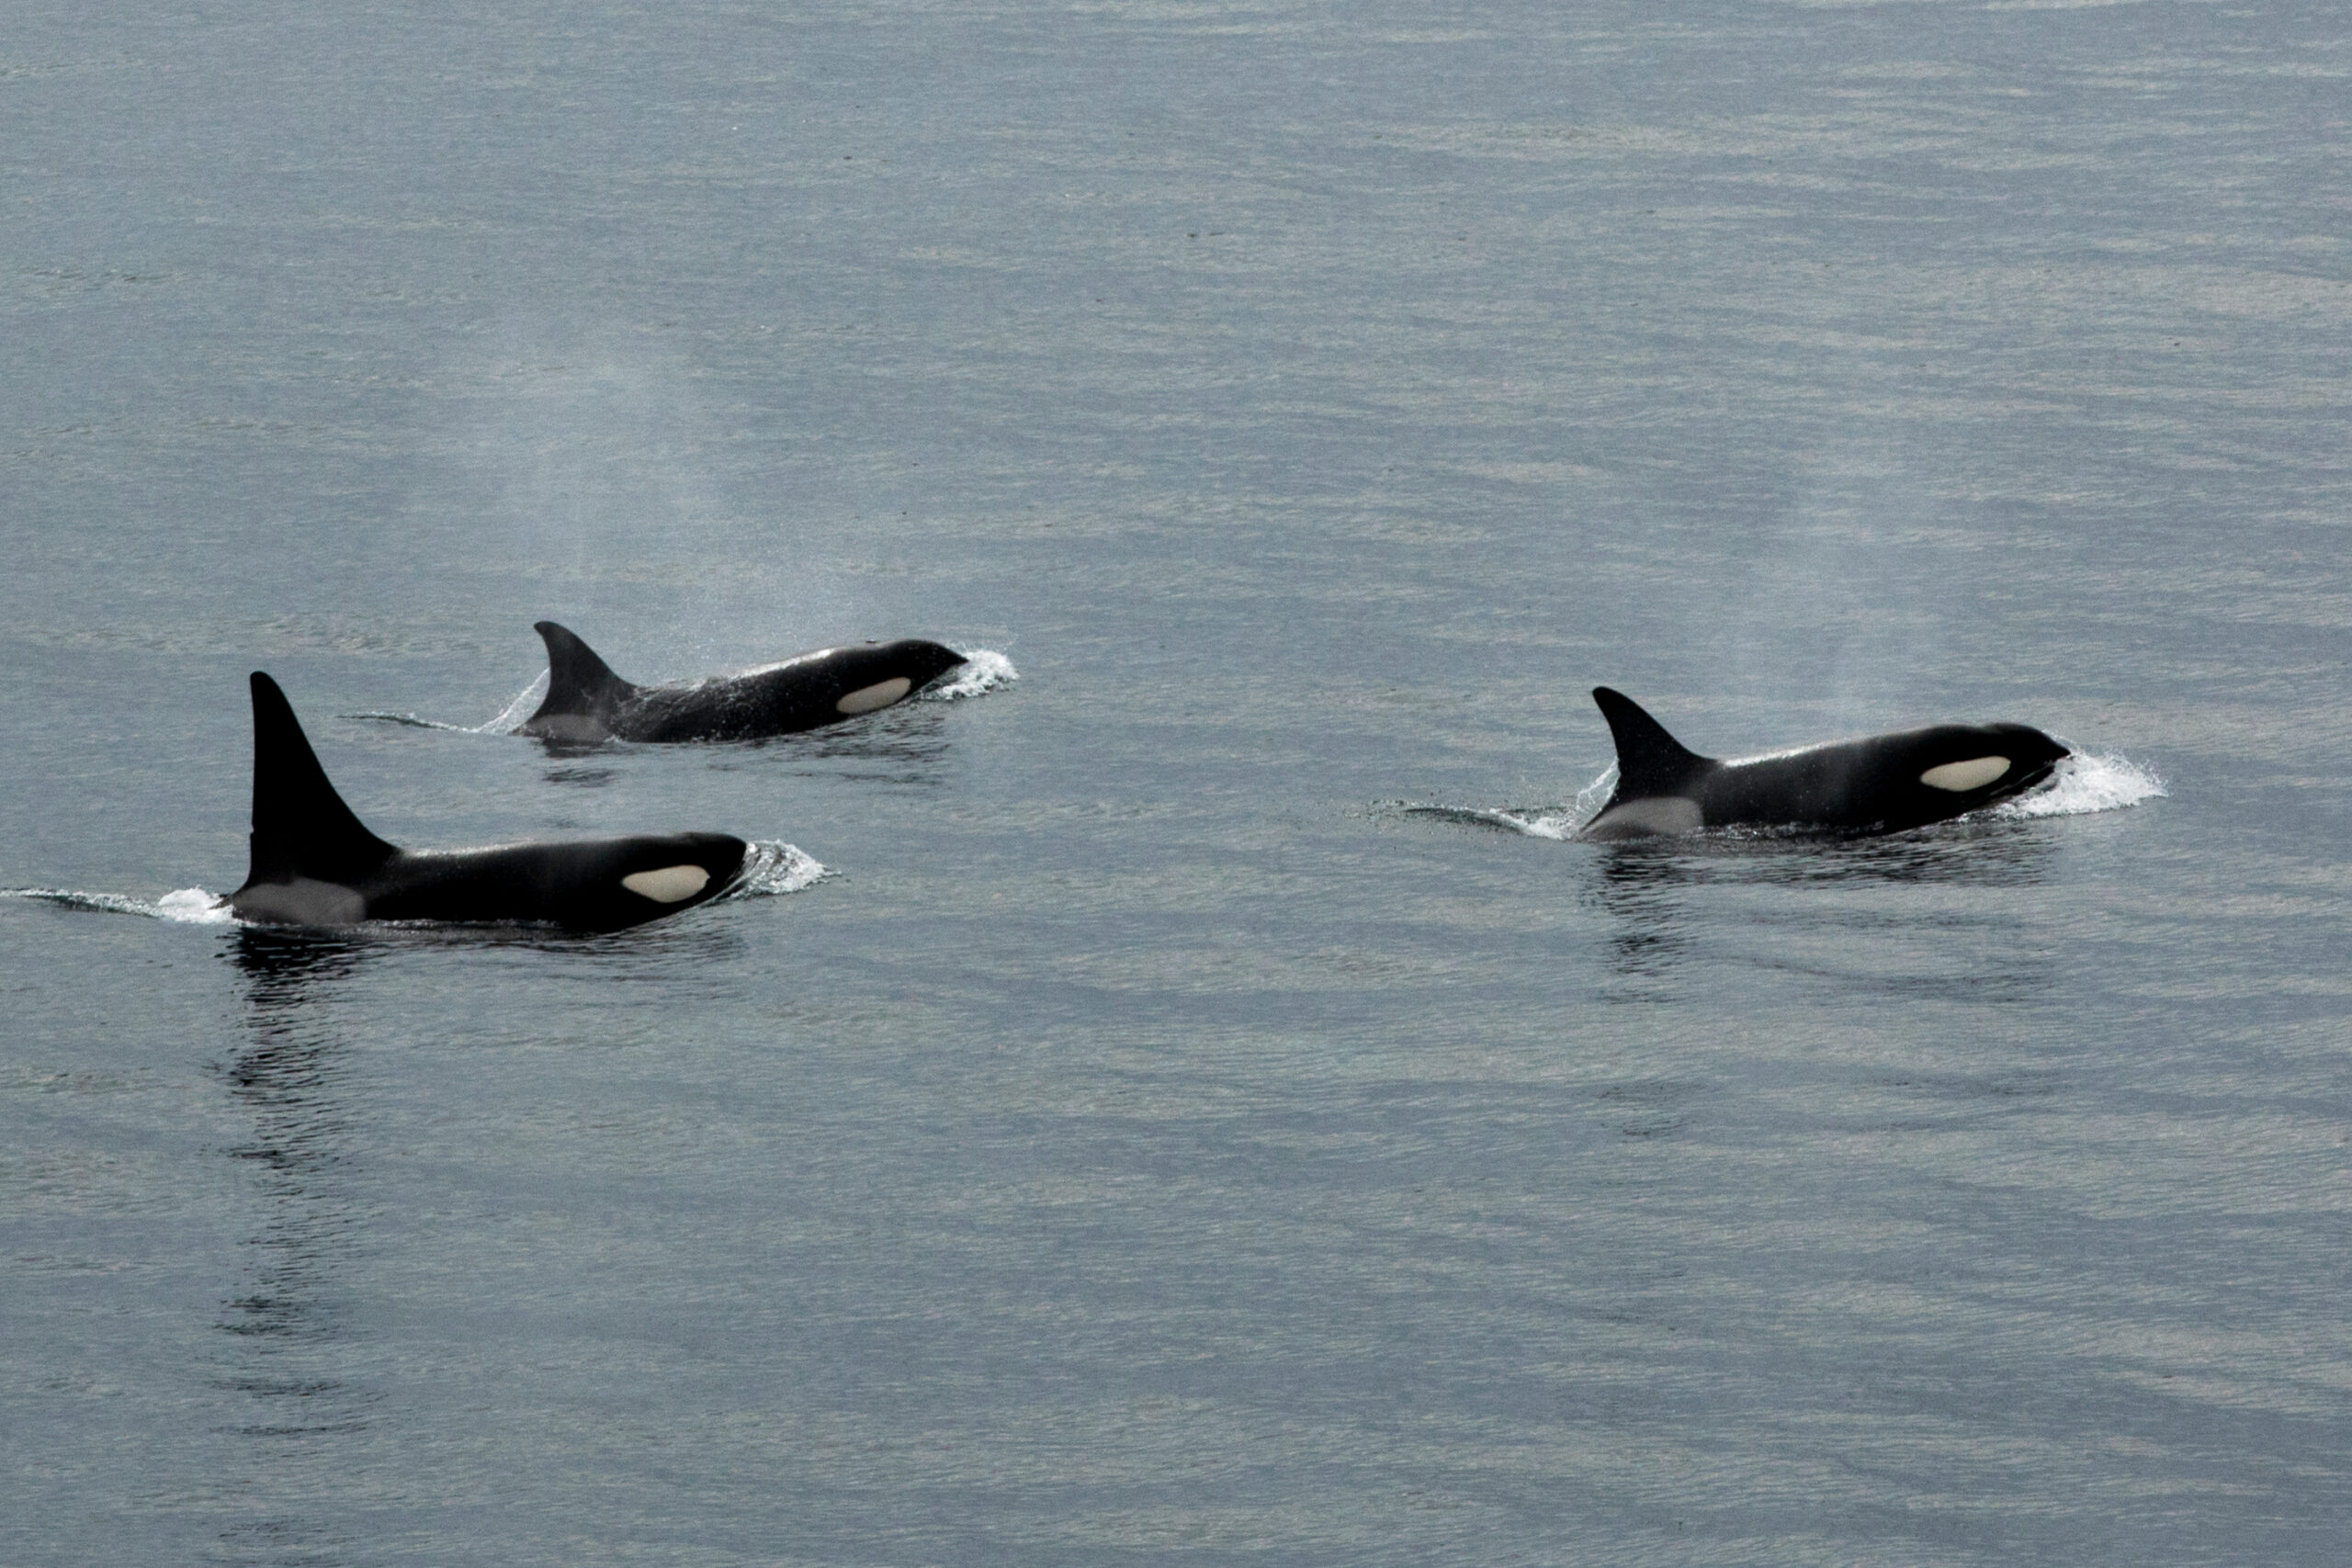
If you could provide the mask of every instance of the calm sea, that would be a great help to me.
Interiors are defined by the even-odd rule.
[[[1351,4],[1274,1],[18,4],[0,36],[0,1564],[2340,1564],[2352,1537],[2352,28],[2328,5]],[[514,931],[249,931],[199,917],[244,875],[251,669],[282,682],[347,799],[396,843],[713,829],[775,845],[773,890],[608,940]],[[1593,684],[1623,688],[1698,750],[1728,755],[1950,718],[2038,724],[2092,758],[2040,807],[1872,841],[1589,846],[1562,834],[1611,752]],[[539,618],[568,623],[635,680],[682,680],[847,639],[920,635],[989,653],[987,690],[767,745],[552,752],[492,723],[540,673]]]

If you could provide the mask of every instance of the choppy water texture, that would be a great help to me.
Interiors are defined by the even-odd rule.
[[[2352,1533],[2352,1079],[2347,1023],[2346,30],[2333,7],[1377,5],[69,6],[31,0],[0,37],[0,1562],[460,1563],[2334,1563]],[[775,886],[617,937],[406,928],[324,938],[237,928],[209,905],[244,875],[250,669],[281,680],[353,807],[395,843],[709,828],[771,845]],[[1606,682],[1720,756],[1951,718],[2030,722],[2115,762],[2113,809],[1999,812],[1879,840],[1595,846],[1551,836],[1611,756],[1587,689]],[[765,745],[562,750],[499,732],[552,615],[640,681],[677,681],[854,637],[920,636],[999,654],[1018,681]],[[1398,805],[1518,817],[1503,832]]]

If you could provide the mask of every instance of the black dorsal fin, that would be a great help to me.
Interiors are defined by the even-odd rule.
[[[341,799],[324,773],[282,691],[267,674],[256,671],[250,676],[254,728],[254,760],[249,886],[303,878],[353,885],[401,852],[370,832]]]
[[[1617,754],[1619,777],[1614,798],[1626,799],[1680,793],[1697,774],[1712,765],[1712,760],[1688,750],[1638,705],[1611,688],[1597,687],[1592,694],[1611,729]]]
[[[599,713],[629,697],[638,688],[617,676],[586,643],[567,628],[550,620],[534,625],[547,646],[549,662],[549,688],[543,702],[529,722],[554,716]]]

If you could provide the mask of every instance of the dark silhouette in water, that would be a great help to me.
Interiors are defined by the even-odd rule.
[[[1735,826],[1783,826],[1871,833],[1896,831],[1953,818],[2020,794],[2047,778],[2069,750],[2036,728],[2011,723],[1937,726],[1741,760],[1717,761],[1689,751],[1633,700],[1602,686],[1592,693],[1611,728],[1618,753],[1618,781],[1610,799],[1580,836],[1606,840]]]
[[[585,642],[559,624],[545,620],[535,626],[548,648],[549,687],[546,699],[518,732],[556,741],[590,742],[612,739],[655,743],[741,740],[808,730],[892,706],[965,660],[962,655],[936,643],[914,639],[820,649],[751,673],[680,686],[639,686],[618,677]]]
[[[696,833],[521,844],[475,851],[411,853],[370,833],[335,792],[278,686],[258,671],[251,678],[254,719],[254,779],[249,878],[229,899],[233,911],[245,920],[334,927],[367,920],[544,921],[577,931],[620,931],[703,903],[727,890],[741,874],[749,845],[729,835]]]

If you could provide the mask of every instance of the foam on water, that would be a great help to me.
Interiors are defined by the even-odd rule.
[[[1597,814],[1615,786],[1619,773],[1614,763],[1579,792],[1572,802],[1565,806],[1497,808],[1428,805],[1406,805],[1401,808],[1408,814],[1493,827],[1532,837],[1555,840],[1570,840]]]
[[[493,717],[478,726],[467,726],[429,719],[414,714],[387,711],[366,711],[342,716],[353,719],[383,722],[409,727],[470,734],[503,735],[514,733],[545,698],[549,681],[549,673],[543,670]]]
[[[799,892],[835,874],[824,865],[792,844],[778,840],[751,840],[741,872],[730,888],[711,902],[786,895]]]
[[[545,698],[550,681],[549,671],[542,670],[494,716],[481,725],[474,728],[472,732],[489,734],[512,734],[523,724]]]
[[[2159,774],[2119,755],[2105,755],[2075,750],[2058,763],[2050,781],[2029,794],[2000,804],[1983,814],[1987,818],[2015,819],[2078,815],[2127,807],[2168,794]]]
[[[1564,840],[1574,836],[1574,819],[1563,812],[1548,812],[1537,809],[1479,808],[1432,805],[1407,804],[1401,808],[1408,815],[1430,817],[1445,820],[1492,827],[1533,837]]]
[[[235,918],[225,900],[206,890],[196,888],[178,889],[152,900],[121,894],[45,888],[0,889],[0,897],[44,902],[68,908],[141,916],[180,923],[215,925],[235,923]]]
[[[978,649],[962,651],[966,663],[956,671],[953,679],[926,689],[916,696],[919,701],[947,702],[978,696],[1012,683],[1019,678],[1017,671],[1008,657],[995,650]]]

